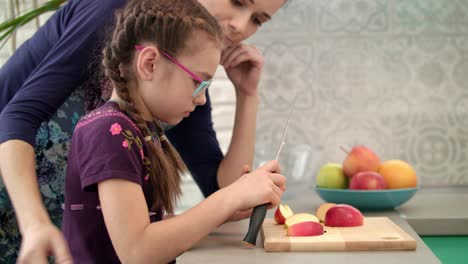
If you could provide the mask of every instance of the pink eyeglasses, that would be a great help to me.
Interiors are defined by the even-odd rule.
[[[160,51],[163,55],[171,61],[188,74],[195,80],[200,83],[191,96],[194,97],[198,96],[201,93],[206,91],[206,89],[208,89],[212,82],[212,79],[205,81],[204,81],[194,73],[188,69],[175,59],[170,56],[170,55],[163,51]],[[144,49],[144,46],[140,45],[135,45],[135,48],[140,51]]]

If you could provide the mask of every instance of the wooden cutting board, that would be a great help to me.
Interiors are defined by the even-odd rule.
[[[273,219],[265,219],[262,228],[262,234],[265,251],[270,252],[309,251],[382,251],[405,250],[415,250],[417,244],[415,240],[387,217],[364,217],[364,226],[354,227],[330,227],[324,226],[325,233],[320,236],[296,237],[288,237],[285,230],[282,225],[277,225]]]

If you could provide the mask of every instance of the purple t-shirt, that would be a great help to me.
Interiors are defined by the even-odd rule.
[[[124,179],[142,185],[148,207],[151,208],[152,198],[151,186],[149,178],[149,161],[146,157],[148,152],[142,134],[135,124],[120,110],[115,102],[109,102],[85,116],[78,122],[73,135],[69,153],[67,173],[65,183],[65,197],[63,221],[62,227],[65,237],[69,244],[72,255],[76,263],[120,263],[112,244],[106,228],[100,205],[97,187],[98,183],[108,179]],[[163,209],[155,212],[149,212],[151,222],[160,221],[163,216]],[[154,144],[160,144],[156,139]]]

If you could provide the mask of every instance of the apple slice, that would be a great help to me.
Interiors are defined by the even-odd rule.
[[[287,218],[293,215],[293,212],[289,206],[285,204],[280,204],[277,208],[274,215],[274,219],[277,224],[284,224],[286,219]]]
[[[359,226],[363,225],[364,217],[360,211],[354,207],[349,205],[343,204],[339,204],[330,208],[326,213],[325,218],[325,223],[324,221],[325,226],[336,227],[352,227]]]
[[[315,214],[320,221],[323,222],[325,221],[325,216],[328,210],[332,207],[336,205],[335,203],[322,203],[317,209]]]
[[[319,223],[312,221],[304,221],[306,222],[301,222],[291,225],[287,230],[287,236],[313,236],[322,235],[324,232],[323,226]]]
[[[298,223],[303,222],[310,221],[319,223],[319,219],[315,216],[311,214],[307,213],[297,213],[299,214],[295,214],[289,217],[285,220],[284,227],[286,229],[288,229],[288,227]]]

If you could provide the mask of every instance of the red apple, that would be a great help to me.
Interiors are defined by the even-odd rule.
[[[277,224],[284,224],[286,219],[292,215],[293,215],[293,212],[289,206],[284,204],[280,204],[277,208],[274,215],[274,219]]]
[[[324,232],[323,226],[319,223],[312,221],[307,221],[298,223],[295,224],[290,226],[287,230],[287,236],[313,236],[322,235]]]
[[[324,221],[325,226],[336,227],[350,227],[359,226],[363,225],[364,217],[360,211],[354,207],[349,205],[343,204],[338,204],[328,210],[325,216],[325,223]]]
[[[320,205],[317,209],[315,214],[320,221],[323,222],[324,222],[325,216],[328,209],[336,205],[335,203],[325,203],[321,205]]]
[[[319,223],[319,219],[315,216],[311,214],[307,213],[297,213],[299,214],[295,214],[289,217],[285,220],[284,227],[286,229],[291,226],[298,223],[302,222],[311,221]]]
[[[366,171],[364,172],[360,172],[353,176],[352,177],[350,181],[350,185],[349,187],[350,189],[359,190],[373,190],[386,189],[387,185],[383,177],[379,173],[372,171]]]
[[[343,171],[346,176],[351,177],[356,174],[360,172],[367,171],[377,171],[379,167],[380,163],[380,159],[372,150],[367,147],[363,146],[354,146],[351,150],[343,162]]]

